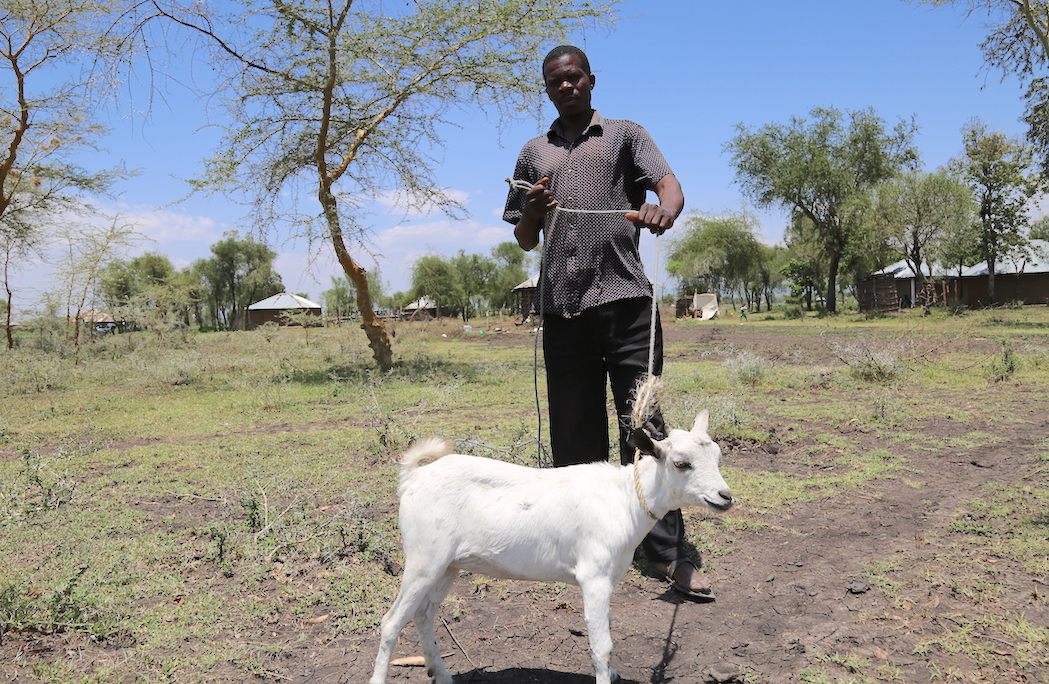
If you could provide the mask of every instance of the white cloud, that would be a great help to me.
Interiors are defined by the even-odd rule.
[[[192,215],[166,209],[137,206],[118,205],[109,209],[118,212],[123,219],[134,226],[136,230],[146,236],[157,245],[166,245],[181,242],[209,245],[221,238],[221,234],[226,228],[209,216]]]

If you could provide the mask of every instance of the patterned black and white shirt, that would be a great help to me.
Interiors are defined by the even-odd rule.
[[[632,121],[603,118],[595,111],[587,128],[575,143],[568,142],[557,119],[548,131],[525,144],[516,163],[514,178],[534,184],[544,177],[550,177],[549,187],[560,208],[598,210],[639,208],[659,180],[672,172],[662,154],[646,130]],[[622,299],[652,296],[652,289],[643,269],[638,250],[640,230],[625,219],[624,214],[572,213],[554,210],[543,220],[544,250],[543,278],[539,285],[542,313],[571,318],[590,308]],[[515,225],[521,218],[526,190],[511,188],[504,209],[503,220]]]

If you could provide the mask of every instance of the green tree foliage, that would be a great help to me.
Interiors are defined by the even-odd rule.
[[[138,245],[142,238],[130,226],[114,219],[109,226],[101,227],[89,225],[67,226],[61,236],[62,245],[61,254],[57,264],[59,291],[55,293],[65,300],[66,319],[71,329],[76,358],[79,362],[80,334],[82,315],[89,301],[95,299],[98,294],[100,278],[107,265]]]
[[[375,316],[365,271],[353,253],[365,227],[353,198],[366,198],[393,188],[403,193],[407,205],[456,211],[460,208],[435,179],[433,150],[441,148],[440,128],[458,108],[493,110],[495,121],[508,122],[517,114],[538,112],[543,91],[539,63],[543,49],[585,23],[613,21],[611,3],[562,0],[419,0],[395,3],[363,0],[294,0],[287,2],[230,2],[226,14],[203,2],[182,6],[161,0],[150,4],[156,14],[203,37],[213,52],[213,63],[227,72],[222,93],[234,122],[220,152],[210,161],[204,185],[243,191],[255,199],[260,225],[274,225],[317,212],[299,212],[285,202],[311,187],[322,211],[313,233],[329,243],[348,278],[354,283],[364,325],[377,364],[385,370],[393,366],[392,344],[381,320]]]
[[[1049,81],[1043,75],[1049,60],[1049,3],[1044,0],[908,0],[939,7],[962,7],[969,14],[978,15],[989,33],[981,46],[988,65],[1018,78],[1027,88],[1023,97],[1026,102],[1026,113],[1024,119],[1028,125],[1028,140],[1034,147],[1042,170],[1049,170]]]
[[[173,278],[176,272],[167,256],[154,252],[147,252],[146,254],[127,260],[114,261],[107,265],[100,279],[100,293],[106,306],[112,308],[127,305],[135,299],[167,285]]]
[[[872,109],[850,112],[845,115],[835,109],[816,108],[811,112],[812,120],[792,118],[789,124],[768,124],[753,132],[739,124],[737,134],[725,147],[732,155],[742,190],[762,207],[781,207],[808,220],[819,239],[826,264],[827,285],[825,291],[827,309],[833,313],[837,307],[837,281],[842,263],[862,231],[870,192],[879,183],[916,163],[917,153],[912,143],[916,128],[913,122],[900,122],[890,131]]]
[[[492,308],[503,311],[515,304],[513,288],[525,281],[529,277],[526,268],[528,254],[514,241],[507,241],[494,246],[491,251],[491,257],[495,261],[496,267],[487,284],[485,293],[488,305]]]
[[[212,257],[198,260],[192,265],[193,272],[201,281],[202,297],[207,309],[207,319],[213,329],[234,329],[243,318],[243,312],[250,304],[283,291],[283,285],[279,275],[272,269],[276,253],[268,247],[250,237],[241,238],[235,230],[224,233],[224,239],[211,246]]]
[[[412,268],[411,285],[412,297],[416,299],[431,299],[437,306],[438,316],[445,309],[457,310],[466,297],[458,271],[450,261],[438,255],[427,255],[417,259]]]
[[[717,217],[690,216],[669,243],[667,271],[678,279],[682,297],[697,291],[713,290],[723,295],[739,296],[749,302],[749,283],[757,278],[760,244],[755,235],[756,225],[752,216],[744,213],[732,213]]]
[[[1040,240],[1049,241],[1049,216],[1044,216],[1032,223],[1029,234],[1029,238],[1033,240]]]
[[[413,266],[411,294],[412,299],[429,298],[436,303],[440,311],[452,311],[466,321],[484,309],[502,309],[513,302],[512,289],[526,279],[524,268],[526,253],[514,242],[504,242],[493,248],[491,257],[460,251],[449,259],[438,255],[427,255],[417,260]]]
[[[105,38],[116,17],[115,4],[85,0],[0,0],[0,257],[3,261],[0,271],[8,301],[12,301],[11,276],[49,236],[45,234],[55,216],[69,217],[87,212],[86,194],[104,194],[114,180],[129,175],[121,169],[87,170],[70,162],[76,155],[95,148],[95,143],[105,130],[91,118],[99,91],[107,82],[101,67],[115,56],[118,44]],[[12,347],[10,307],[5,318],[8,348]]]
[[[341,317],[352,316],[358,314],[356,289],[352,281],[345,277],[331,276],[331,288],[321,293],[321,299],[327,315]],[[409,302],[398,300],[399,293],[392,295],[386,294],[387,284],[383,279],[379,267],[368,271],[367,276],[372,301],[379,307],[389,309],[394,309]]]
[[[322,293],[321,298],[327,316],[346,318],[356,313],[356,299],[354,289],[348,278],[337,276],[330,276],[331,287]]]
[[[897,258],[903,257],[915,274],[919,289],[923,287],[938,247],[943,242],[956,239],[965,227],[973,223],[975,207],[971,189],[946,169],[931,173],[913,171],[888,181],[878,188],[876,194],[875,226],[881,230],[887,244]]]
[[[464,250],[460,250],[451,262],[457,273],[461,285],[462,299],[458,307],[463,320],[467,321],[488,304],[491,292],[491,287],[495,273],[499,270],[496,262],[491,258],[475,254],[466,254]]]
[[[988,304],[995,304],[995,268],[1002,260],[1023,251],[1027,245],[1025,230],[1028,222],[1027,205],[1030,198],[1040,190],[1040,177],[1032,171],[1034,161],[1032,148],[1021,140],[1008,137],[1002,131],[990,132],[984,122],[974,119],[963,128],[964,155],[951,161],[951,165],[972,190],[977,206],[976,249],[988,268]]]
[[[782,246],[759,243],[755,259],[756,271],[748,281],[748,305],[752,305],[755,311],[760,311],[761,298],[765,300],[767,309],[771,310],[772,306],[774,293],[784,282],[784,276],[783,269],[789,257],[788,251]]]
[[[811,221],[802,215],[795,212],[784,236],[789,255],[787,261],[781,268],[781,272],[789,283],[791,293],[790,298],[794,303],[804,303],[805,310],[813,311],[815,301],[824,301],[824,289],[827,283],[826,270],[826,261],[821,240]]]
[[[198,306],[202,285],[193,275],[191,269],[177,271],[166,256],[153,251],[128,260],[110,262],[99,276],[99,293],[108,310],[133,328],[150,329],[160,333],[180,327],[189,327],[195,321],[199,322]]]

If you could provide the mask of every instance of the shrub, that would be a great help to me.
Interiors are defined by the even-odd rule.
[[[993,382],[1002,382],[1008,380],[1016,371],[1018,367],[1018,360],[1011,343],[1006,340],[1001,340],[1001,353],[991,362],[991,373]]]
[[[893,342],[880,346],[869,339],[862,339],[848,344],[834,344],[835,356],[848,367],[853,375],[862,380],[873,382],[885,382],[893,379],[907,369],[900,358],[909,346],[905,343]]]
[[[745,385],[758,385],[764,378],[764,370],[767,362],[761,357],[747,351],[742,351],[734,357],[724,362],[724,366],[736,377],[738,381]]]

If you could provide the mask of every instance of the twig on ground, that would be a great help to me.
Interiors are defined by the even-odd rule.
[[[469,655],[458,641],[451,630],[446,620],[442,616],[441,620],[453,642],[460,650],[474,669],[475,671],[480,669],[472,660]]]

